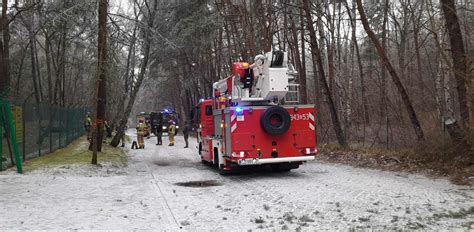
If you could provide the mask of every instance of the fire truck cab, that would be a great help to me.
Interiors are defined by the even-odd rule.
[[[273,52],[255,57],[255,63],[236,62],[232,66],[232,75],[213,84],[214,95],[212,99],[202,100],[198,106],[198,133],[199,153],[203,162],[215,165],[222,175],[243,166],[256,165],[270,165],[273,170],[286,171],[297,168],[304,162],[314,160],[317,152],[316,143],[315,109],[314,105],[282,104],[289,87],[289,80],[293,79],[297,72],[286,62],[286,54],[282,52]]]

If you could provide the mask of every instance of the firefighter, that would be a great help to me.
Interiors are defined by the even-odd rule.
[[[174,138],[176,131],[176,126],[174,124],[175,122],[171,120],[170,119],[168,132],[169,136],[169,145],[167,146],[174,146]]]
[[[138,147],[139,149],[143,149],[145,148],[144,139],[145,134],[146,126],[143,120],[139,120],[139,123],[136,128],[137,130],[137,137]]]
[[[188,148],[188,140],[189,134],[191,131],[192,130],[190,125],[189,125],[187,121],[185,121],[183,130],[183,134],[185,142],[185,147],[183,148]]]
[[[90,141],[92,137],[91,133],[92,131],[92,120],[90,116],[90,112],[87,112],[86,117],[84,121],[84,127],[86,131],[87,136],[87,140]]]

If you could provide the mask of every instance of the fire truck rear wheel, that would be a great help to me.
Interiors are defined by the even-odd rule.
[[[277,172],[288,172],[292,169],[296,169],[300,166],[299,165],[298,163],[282,163],[278,164],[275,164],[271,165],[271,167],[272,171]]]
[[[275,172],[288,172],[292,169],[291,168],[287,168],[282,165],[278,164],[274,164],[270,166],[272,171]]]
[[[283,108],[279,106],[273,106],[269,108],[262,114],[261,119],[261,125],[264,131],[269,134],[272,135],[281,135],[288,131],[289,128],[291,123],[291,118],[288,112]]]
[[[216,148],[214,148],[213,153],[214,158],[213,160],[215,168],[216,166],[219,170],[219,164],[218,149]]]
[[[219,168],[218,172],[220,175],[224,175],[225,176],[226,175],[230,175],[234,173],[230,170],[226,170]]]

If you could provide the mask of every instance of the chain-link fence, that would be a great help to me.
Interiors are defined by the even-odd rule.
[[[87,111],[86,108],[76,108],[60,107],[42,103],[38,104],[25,103],[10,101],[17,141],[18,146],[22,160],[26,160],[50,153],[58,149],[66,146],[74,140],[85,133],[84,124],[84,119]],[[0,164],[0,171],[6,167],[14,165],[13,152],[9,141],[9,137],[5,129],[7,125],[5,120],[0,120],[4,124],[0,126],[1,135],[1,152],[0,157],[3,161],[3,168]],[[1,117],[6,118],[2,111]]]

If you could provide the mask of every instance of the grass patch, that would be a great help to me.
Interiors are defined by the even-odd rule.
[[[25,162],[24,165],[24,170],[27,172],[45,168],[49,168],[65,166],[82,165],[91,165],[92,152],[88,150],[89,143],[85,137],[80,137],[65,148],[59,149],[54,152]],[[127,154],[120,148],[115,148],[108,145],[108,143],[104,143],[102,147],[102,152],[98,153],[98,164],[109,163],[120,166],[125,166],[127,163]]]

